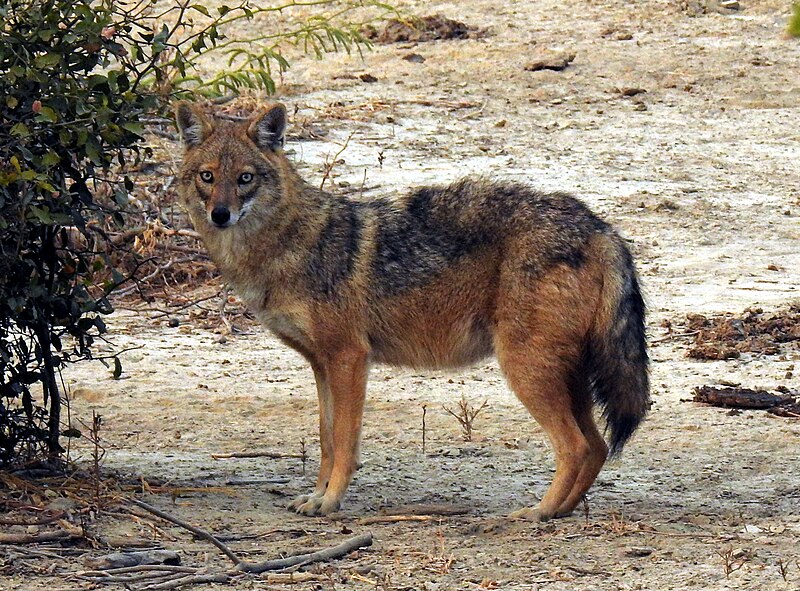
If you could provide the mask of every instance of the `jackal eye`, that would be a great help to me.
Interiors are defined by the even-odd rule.
[[[253,174],[248,172],[245,172],[240,175],[238,179],[238,183],[241,185],[248,184],[254,179]]]
[[[200,179],[205,183],[209,183],[213,182],[214,178],[213,173],[209,171],[201,171],[199,175]]]

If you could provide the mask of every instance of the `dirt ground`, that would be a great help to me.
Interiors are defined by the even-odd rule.
[[[681,324],[688,314],[740,313],[750,305],[776,311],[800,299],[800,127],[800,42],[784,38],[790,2],[742,0],[740,10],[719,10],[717,2],[604,0],[515,2],[401,2],[416,15],[442,14],[486,31],[470,39],[377,45],[362,57],[296,58],[280,90],[294,121],[287,147],[308,178],[319,183],[326,165],[350,138],[327,184],[354,196],[392,194],[408,186],[445,182],[469,173],[523,180],[545,190],[565,190],[579,195],[630,238],[648,298],[654,404],[650,416],[620,458],[607,465],[591,492],[585,512],[549,523],[505,522],[498,518],[539,498],[553,475],[553,459],[541,431],[508,390],[494,362],[449,375],[376,366],[371,371],[360,468],[340,514],[331,518],[301,518],[283,508],[288,500],[312,487],[318,460],[316,397],[311,371],[302,360],[258,327],[235,321],[243,331],[223,336],[220,322],[205,328],[178,312],[171,327],[167,318],[121,311],[110,320],[115,348],[143,347],[124,354],[122,380],[97,363],[71,367],[66,376],[72,392],[71,416],[76,425],[103,415],[104,468],[131,483],[144,478],[157,492],[140,498],[223,537],[232,548],[253,561],[331,545],[357,533],[373,532],[374,546],[337,561],[308,568],[319,580],[288,584],[255,577],[224,587],[241,589],[532,590],[799,590],[800,586],[800,420],[754,411],[733,411],[690,403],[694,386],[734,383],[773,391],[782,386],[797,394],[800,356],[797,343],[784,345],[777,354],[744,353],[735,359],[708,361],[689,358],[690,339]],[[224,570],[227,562],[215,548],[180,528],[116,512],[98,515],[88,526],[93,535],[117,548],[140,542],[179,551],[185,565]],[[0,577],[0,589],[89,589],[94,584],[66,577],[85,568],[85,558],[109,551],[101,548],[67,553],[43,573],[22,562]],[[472,405],[489,404],[476,418],[473,442],[463,441],[459,424],[442,406],[455,407],[462,396]],[[418,521],[366,524],[363,518],[418,511],[424,503],[461,513]],[[576,54],[564,71],[525,69],[553,51]],[[308,457],[214,459],[211,455],[258,450],[298,456],[305,445]],[[88,462],[90,448],[78,441],[70,454]]]

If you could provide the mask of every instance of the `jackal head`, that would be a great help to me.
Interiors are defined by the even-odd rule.
[[[275,201],[280,198],[280,162],[286,124],[286,108],[280,104],[274,104],[258,111],[245,121],[237,122],[218,119],[208,116],[198,105],[180,101],[176,106],[176,121],[185,150],[183,166],[180,174],[181,198],[195,226],[204,221],[212,228],[223,229],[238,223],[250,213],[257,201]]]

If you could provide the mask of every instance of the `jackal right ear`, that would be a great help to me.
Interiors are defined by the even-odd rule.
[[[182,141],[187,148],[195,147],[201,144],[212,132],[213,126],[207,115],[198,106],[186,101],[179,101],[175,108],[176,122]]]
[[[287,121],[287,114],[285,106],[279,103],[275,103],[267,109],[262,110],[257,112],[250,118],[247,130],[247,134],[260,149],[274,151],[283,147],[284,143],[284,137]]]

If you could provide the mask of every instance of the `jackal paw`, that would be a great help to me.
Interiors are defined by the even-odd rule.
[[[535,507],[528,507],[520,509],[509,514],[509,519],[516,520],[523,520],[539,522],[547,521],[553,517],[552,515],[545,513],[537,506]]]
[[[299,507],[308,503],[311,499],[321,497],[324,493],[311,492],[313,493],[298,496],[287,505],[287,509],[297,512]]]
[[[297,513],[309,516],[324,516],[339,510],[341,504],[339,499],[329,498],[324,495],[318,495],[313,494],[309,495],[302,495],[289,504],[289,509],[293,510]]]

